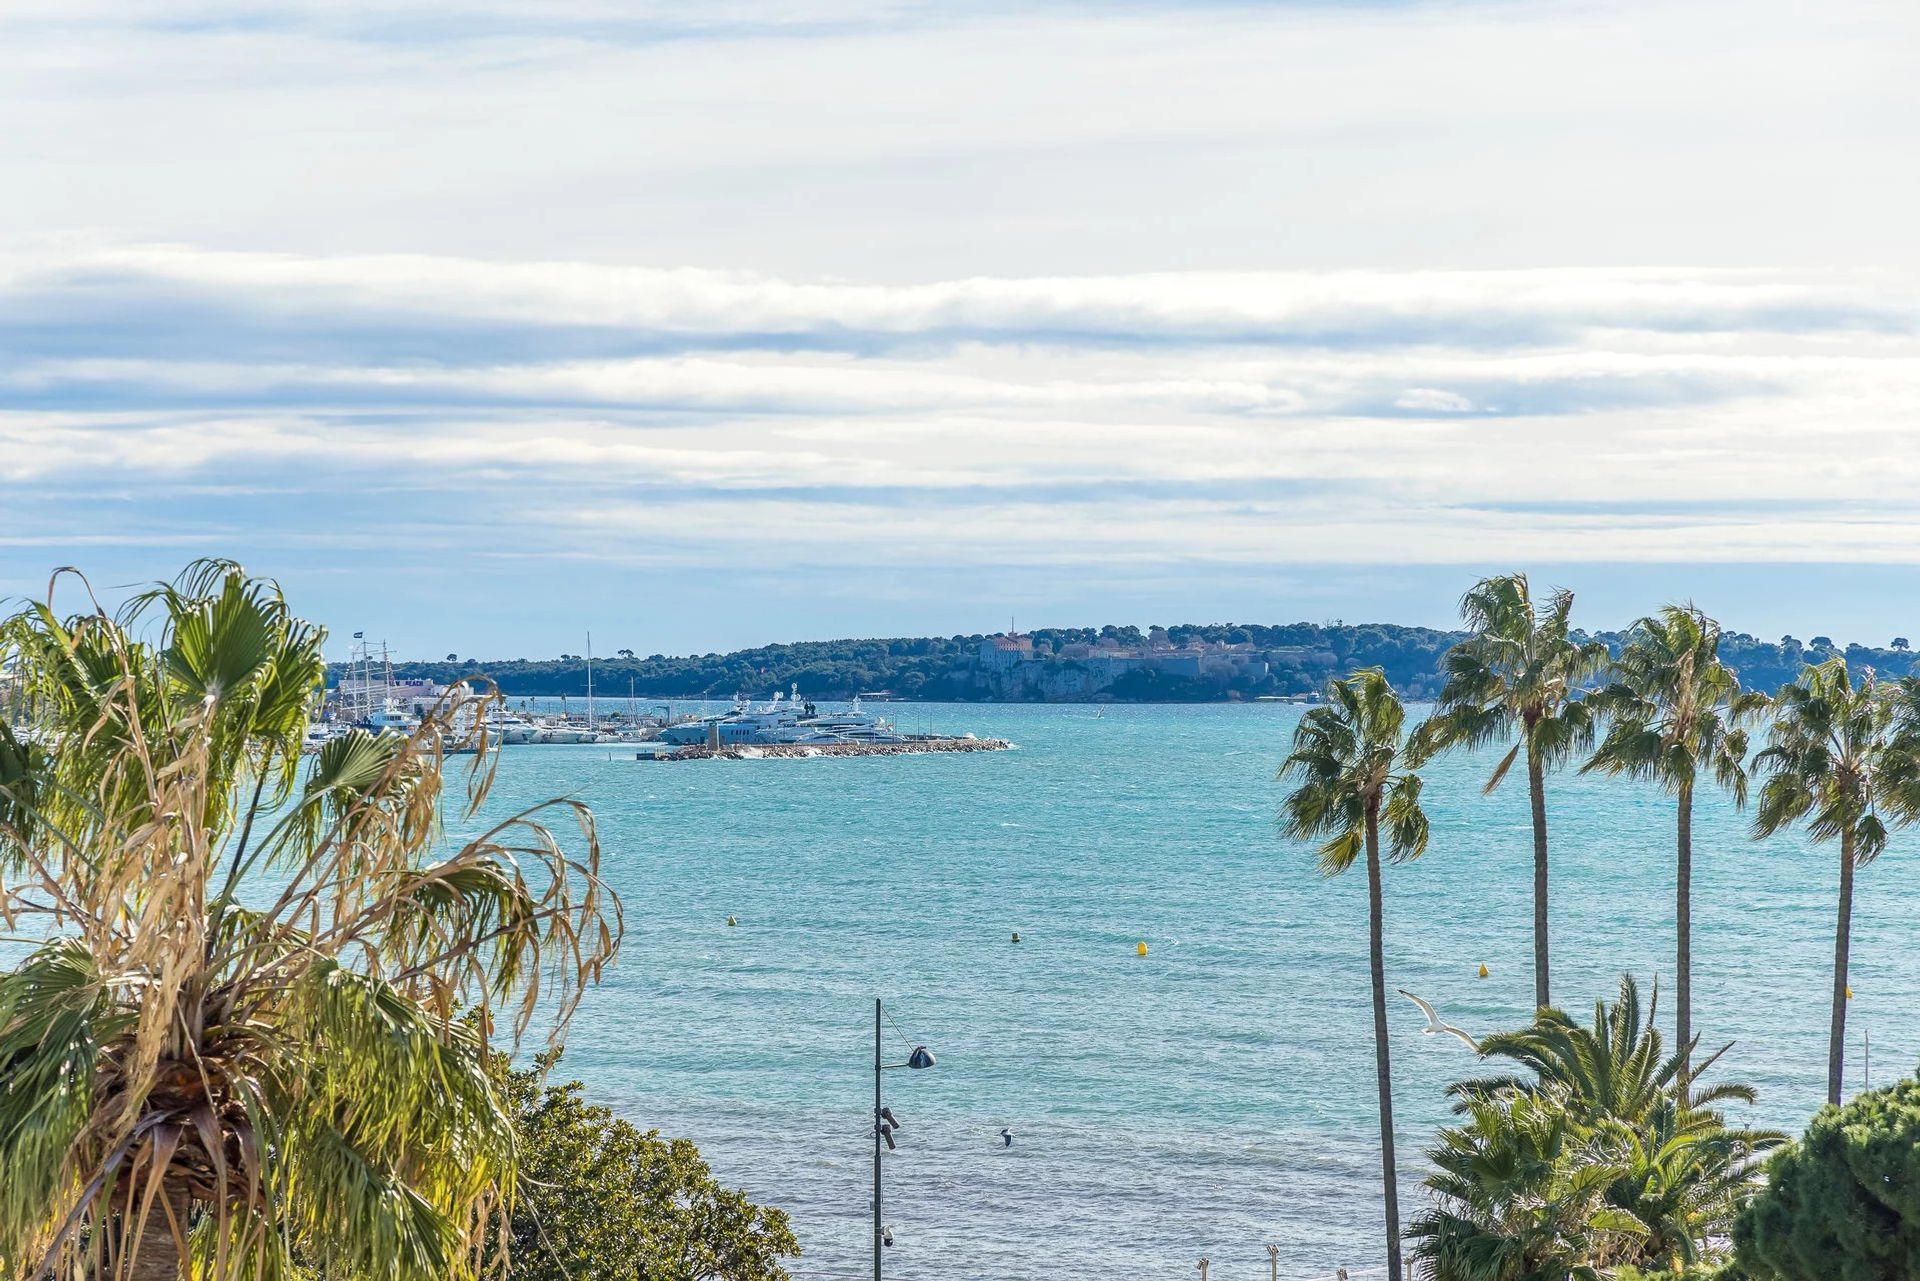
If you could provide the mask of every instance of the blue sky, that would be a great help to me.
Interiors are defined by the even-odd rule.
[[[0,493],[0,594],[39,593],[53,565],[78,564],[103,588],[163,575],[191,556],[225,553],[283,579],[305,612],[418,654],[506,655],[597,648],[679,652],[789,639],[1115,621],[1373,619],[1443,624],[1473,575],[1514,566],[1578,589],[1585,622],[1616,626],[1664,600],[1691,595],[1740,630],[1879,641],[1920,628],[1920,399],[1919,143],[1920,10],[1907,3],[1667,3],[1098,4],[423,3],[22,0],[0,26]]]

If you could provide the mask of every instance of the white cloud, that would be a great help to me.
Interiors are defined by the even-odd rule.
[[[278,468],[320,493],[389,480],[487,488],[511,476],[519,505],[547,492],[642,487],[663,520],[698,520],[700,493],[733,494],[715,508],[739,529],[764,532],[811,503],[808,544],[837,540],[839,557],[867,555],[873,541],[829,514],[849,490],[883,491],[933,521],[965,509],[968,527],[1041,528],[1027,502],[1075,516],[1037,547],[1061,562],[1129,552],[1096,532],[1101,518],[1132,530],[1145,503],[1178,491],[1185,555],[1234,559],[1270,545],[1257,514],[1278,487],[1292,512],[1318,511],[1319,547],[1419,547],[1414,556],[1456,557],[1535,534],[1558,555],[1659,556],[1675,505],[1742,505],[1777,534],[1814,529],[1796,547],[1862,547],[1861,556],[1913,557],[1903,526],[1877,521],[1836,533],[1827,505],[1920,499],[1920,467],[1908,447],[1920,385],[1916,297],[1888,285],[1802,273],[1653,271],[1305,273],[822,285],[702,272],[604,272],[587,263],[493,264],[454,259],[323,259],[166,249],[108,248],[13,258],[0,285],[0,318],[30,338],[39,324],[81,331],[80,354],[26,355],[0,367],[0,391],[33,408],[0,418],[0,475],[18,482],[135,475],[206,484]],[[1740,524],[1687,535],[1684,546],[1709,559],[1746,537]],[[770,327],[820,339],[755,348]],[[1587,508],[1618,513],[1601,535],[1582,531]],[[1335,518],[1359,500],[1367,507],[1365,535]],[[887,336],[877,347],[823,341],[862,330]],[[92,323],[120,354],[84,354]],[[513,322],[505,337],[473,334],[480,317]],[[629,342],[653,355],[589,355]],[[394,344],[433,353],[396,360]]]
[[[1914,250],[1920,8],[1894,0],[1837,0],[1811,25],[1793,0],[1412,2],[1391,5],[723,3],[296,0],[267,14],[238,0],[25,0],[0,21],[0,477],[14,505],[67,514],[112,493],[112,539],[233,539],[372,548],[470,543],[488,554],[611,555],[696,568],[929,564],[961,554],[1013,566],[1119,567],[1499,560],[1919,560],[1920,257]]]
[[[1405,410],[1424,413],[1455,414],[1470,412],[1474,407],[1472,400],[1455,392],[1433,388],[1420,387],[1409,389],[1394,400],[1395,407]]]
[[[878,336],[984,334],[1010,341],[1163,340],[1185,344],[1277,340],[1331,345],[1416,342],[1462,345],[1564,341],[1607,330],[1659,333],[1910,331],[1920,324],[1920,303],[1913,289],[1871,274],[1689,269],[1540,269],[1485,271],[1188,272],[1112,276],[960,279],[913,285],[791,280],[749,272],[625,267],[589,262],[499,262],[419,255],[312,256],[205,251],[176,245],[38,251],[0,255],[0,294],[22,308],[51,305],[89,291],[151,302],[232,306],[275,318],[325,317],[341,323],[497,321],[542,326],[590,326],[678,335]]]
[[[1919,97],[1908,54],[1920,41],[1920,11],[1905,0],[1835,0],[1810,24],[1796,0],[1318,4],[663,5],[315,4],[273,7],[174,0],[73,6],[36,0],[3,20],[1,241],[93,228],[114,236],[296,251],[453,252],[520,261],[556,255],[618,263],[739,265],[785,276],[896,280],[1194,268],[1665,263],[1916,268],[1906,212],[1920,195],[1909,154]]]

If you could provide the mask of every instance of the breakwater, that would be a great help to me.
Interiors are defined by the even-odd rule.
[[[651,761],[720,759],[730,760],[876,756],[935,753],[994,751],[1009,749],[1013,745],[1007,740],[964,737],[923,737],[894,742],[860,742],[816,744],[721,745],[693,745],[658,751],[636,753],[636,760]]]

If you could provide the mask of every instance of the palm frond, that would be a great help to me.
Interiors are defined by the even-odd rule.
[[[282,1281],[295,1254],[341,1273],[418,1281],[476,1279],[486,1224],[513,1193],[517,1158],[511,1124],[488,1073],[496,1026],[516,1043],[540,1014],[556,1044],[579,997],[619,949],[621,909],[599,878],[599,836],[585,807],[565,800],[512,813],[451,847],[443,839],[443,779],[452,751],[474,748],[497,692],[458,686],[411,738],[347,734],[303,767],[299,747],[321,674],[321,631],[295,618],[275,585],[211,560],[107,613],[96,604],[69,618],[36,601],[0,624],[0,663],[16,674],[35,719],[30,738],[0,733],[0,917],[44,922],[51,937],[0,984],[0,1258],[29,1275],[131,1276],[141,1251],[185,1249],[184,1274],[203,1281]],[[494,760],[485,750],[473,755],[461,820],[485,803]],[[564,841],[549,824],[557,814],[577,835]]]

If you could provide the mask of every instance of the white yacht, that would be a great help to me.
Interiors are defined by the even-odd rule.
[[[794,744],[825,745],[852,743],[894,743],[907,741],[890,723],[862,710],[857,699],[846,712],[820,712],[814,704],[776,693],[769,702],[757,708],[741,700],[728,712],[666,727],[660,733],[660,741],[673,745],[761,746]]]
[[[421,722],[419,718],[402,709],[396,700],[389,698],[383,704],[381,708],[369,714],[365,721],[365,727],[377,733],[390,733],[411,735],[419,729]]]

